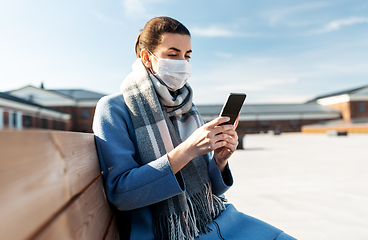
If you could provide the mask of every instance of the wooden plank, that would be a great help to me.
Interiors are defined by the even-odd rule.
[[[65,164],[53,143],[51,133],[30,132],[26,134],[22,132],[10,131],[5,132],[0,132],[0,150],[1,154],[0,165],[0,188],[1,192],[0,199],[0,235],[4,239],[23,239],[27,236],[54,212],[58,208],[64,204],[70,197],[64,174]]]
[[[0,235],[4,239],[24,239],[32,234],[47,221],[77,193],[93,179],[100,172],[96,154],[93,134],[74,133],[70,132],[36,131],[0,131],[0,138],[0,216]]]
[[[63,158],[66,164],[66,173],[68,176],[69,184],[71,193],[74,194],[78,192],[83,188],[95,177],[101,172],[98,158],[95,147],[94,139],[94,135],[85,133],[69,132],[56,131],[52,133],[55,144]]]
[[[117,225],[116,218],[114,217],[110,226],[109,226],[107,234],[103,240],[116,240],[120,239],[119,236],[118,226]]]
[[[102,240],[109,226],[111,217],[114,216],[105,197],[103,184],[102,181],[102,177],[101,177],[92,185],[77,199],[49,226],[37,235],[34,239],[41,240],[46,240],[50,239],[57,240],[71,239],[86,240]]]

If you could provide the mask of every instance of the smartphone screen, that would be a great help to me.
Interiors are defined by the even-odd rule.
[[[223,107],[221,111],[220,116],[226,116],[230,117],[230,121],[221,124],[219,125],[230,124],[234,124],[238,115],[239,115],[241,109],[245,100],[246,96],[246,94],[242,93],[230,93],[228,96],[227,100]]]

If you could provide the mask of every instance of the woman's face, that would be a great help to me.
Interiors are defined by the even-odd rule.
[[[187,60],[188,62],[192,53],[191,46],[191,37],[187,35],[168,33],[164,33],[162,36],[162,42],[156,48],[153,53],[157,58],[162,59]],[[147,67],[152,69],[156,74],[158,66],[158,62],[156,58],[150,54],[149,54],[147,50],[143,49],[142,52],[142,58],[146,66]]]

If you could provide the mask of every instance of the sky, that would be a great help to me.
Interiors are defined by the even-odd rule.
[[[39,0],[0,0],[0,91],[14,90],[28,85],[39,86],[42,81],[46,89],[83,89],[108,94],[119,92],[120,84],[131,71],[131,65],[135,61],[134,44],[138,34],[148,20],[157,16],[167,16],[177,19],[191,31],[192,49],[192,76],[188,80],[194,91],[194,100],[196,104],[223,104],[229,92],[246,92],[247,98],[246,103],[301,103],[322,95],[368,85],[368,2],[364,0],[352,0],[308,1],[286,0],[275,1],[267,0],[250,1],[244,0],[185,0],[65,0],[61,1]]]

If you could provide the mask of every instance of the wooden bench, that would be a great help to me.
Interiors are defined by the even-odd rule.
[[[63,239],[84,239],[88,240],[99,239],[104,240],[119,239],[115,218],[106,198],[103,186],[102,175],[99,165],[95,147],[93,134],[55,131],[0,131],[0,238],[8,240],[25,239]]]

